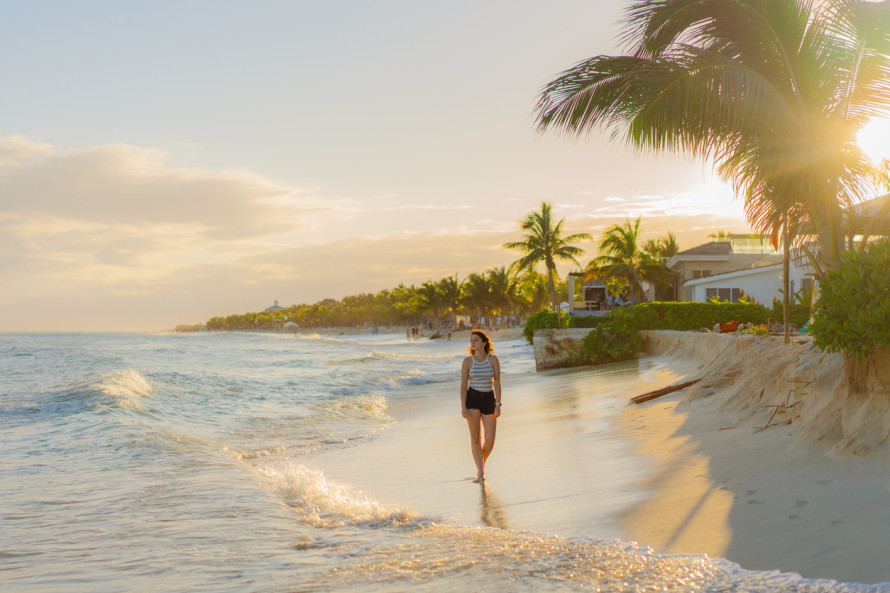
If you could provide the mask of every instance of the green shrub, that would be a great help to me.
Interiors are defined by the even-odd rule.
[[[616,311],[627,311],[635,327],[640,330],[668,330],[695,331],[703,328],[710,329],[718,323],[724,323],[734,320],[743,323],[764,324],[770,317],[770,310],[758,304],[750,304],[722,302],[718,303],[710,302],[701,303],[693,302],[654,302],[640,304],[628,309],[620,309]]]
[[[636,359],[643,346],[643,340],[641,334],[635,327],[631,316],[624,314],[625,310],[618,310],[607,316],[601,317],[609,322],[597,325],[582,341],[581,356],[590,364],[599,364]]]
[[[584,338],[579,361],[572,359],[571,364],[582,361],[591,364],[600,364],[636,358],[643,346],[640,330],[668,330],[695,331],[703,328],[710,329],[719,323],[724,323],[734,320],[741,323],[764,324],[771,318],[772,311],[761,305],[748,303],[733,303],[653,302],[614,310],[602,316],[588,316],[565,319],[561,327],[590,327],[592,331]],[[531,344],[536,329],[556,328],[556,312],[544,311],[530,317],[523,332]]]
[[[810,304],[795,303],[789,305],[790,323],[800,327],[806,324],[810,318]],[[774,322],[779,323],[783,322],[784,313],[782,309],[783,305],[781,300],[775,299],[772,304],[772,308],[770,311],[770,317]]]
[[[890,257],[890,245],[886,242],[870,245],[868,252],[858,253],[850,250],[844,254],[840,268],[829,272],[820,283],[820,295],[810,332],[814,336],[816,346],[833,352],[842,351],[849,357],[860,361],[874,348],[890,346]]]
[[[610,322],[610,314],[597,316],[583,316],[573,317],[572,320],[571,327],[580,328],[592,328]]]
[[[531,345],[533,342],[534,332],[540,329],[557,328],[557,312],[546,310],[534,314],[530,316],[523,331],[523,334]],[[560,328],[566,328],[570,327],[571,321],[571,317],[566,313],[560,313]]]

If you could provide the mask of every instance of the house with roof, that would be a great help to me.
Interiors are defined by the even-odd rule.
[[[584,272],[570,272],[567,277],[568,289],[568,294],[573,296],[565,304],[564,310],[574,316],[601,315],[606,313],[605,304],[607,296],[607,287],[602,278],[592,278],[585,280],[588,275]]]
[[[667,260],[667,265],[679,275],[677,301],[704,302],[715,297],[735,303],[744,296],[768,306],[774,298],[781,298],[782,278],[782,253],[773,246],[768,235],[753,235],[731,234],[727,239],[719,239],[678,253]],[[813,285],[814,271],[805,258],[793,254],[789,272],[791,294]]]
[[[273,305],[269,307],[265,308],[265,312],[275,312],[284,310],[284,307],[280,306],[278,300],[275,300]]]
[[[689,281],[684,284],[685,293],[691,296],[688,300],[695,302],[705,302],[715,297],[722,301],[737,302],[743,297],[747,297],[755,302],[768,306],[772,303],[773,299],[782,299],[782,262],[773,263],[775,258],[769,257],[759,261],[745,269],[717,274]],[[802,289],[812,288],[814,281],[814,271],[811,266],[798,258],[792,257],[789,270],[789,282],[790,294],[794,294]]]

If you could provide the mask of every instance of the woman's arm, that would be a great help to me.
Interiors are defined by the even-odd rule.
[[[460,390],[461,410],[461,414],[463,417],[467,417],[466,397],[469,382],[470,358],[469,356],[463,360],[461,371],[461,385]]]
[[[496,405],[495,414],[498,418],[502,410],[500,405],[501,401],[501,372],[499,363],[499,359],[495,356],[491,354],[490,359],[491,365],[494,371],[493,386],[496,402],[499,405]]]

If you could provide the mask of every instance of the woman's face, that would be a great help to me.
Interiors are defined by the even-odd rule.
[[[479,351],[484,350],[484,340],[477,334],[472,334],[470,338],[470,347],[475,351]]]

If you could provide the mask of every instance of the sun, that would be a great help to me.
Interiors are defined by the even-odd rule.
[[[858,132],[857,141],[860,147],[873,162],[878,163],[882,159],[890,159],[890,119],[873,119]]]

